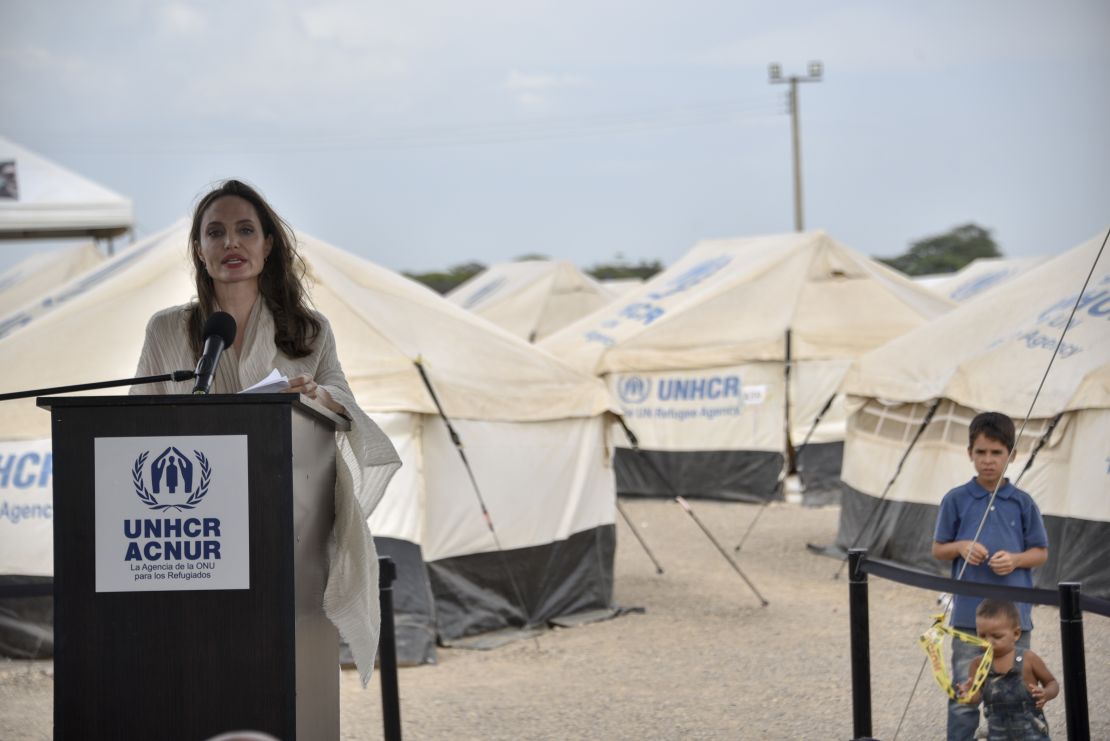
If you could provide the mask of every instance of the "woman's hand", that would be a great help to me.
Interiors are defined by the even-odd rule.
[[[286,393],[296,393],[305,395],[314,400],[318,398],[318,392],[322,391],[311,374],[304,374],[287,379],[290,387],[283,392]]]
[[[330,410],[339,414],[346,414],[345,408],[334,400],[326,388],[318,385],[311,374],[304,374],[288,379],[289,387],[282,393],[295,393],[302,394],[318,402]]]

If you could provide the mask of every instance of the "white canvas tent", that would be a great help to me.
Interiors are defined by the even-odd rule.
[[[5,317],[34,299],[53,290],[103,261],[105,257],[93,243],[83,243],[75,246],[32,254],[0,274],[0,317]]]
[[[382,551],[398,560],[400,576],[396,589],[401,660],[430,661],[436,639],[449,640],[525,622],[535,624],[562,615],[610,606],[614,537],[614,479],[604,437],[610,395],[598,380],[568,368],[520,340],[476,318],[414,282],[305,235],[299,235],[315,306],[329,318],[337,337],[341,361],[360,404],[375,417],[397,445],[405,463],[369,522]],[[131,376],[134,372],[147,319],[158,308],[188,301],[193,293],[184,221],[112,259],[24,312],[26,320],[0,342],[0,352],[19,361],[6,364],[0,387],[10,390]],[[51,575],[49,415],[27,401],[7,403],[0,427],[0,575]],[[413,361],[420,358],[447,413],[452,415],[526,604],[519,605],[468,481]]]
[[[937,289],[953,276],[953,273],[940,273],[938,274],[933,274],[910,276],[910,279],[916,284],[934,290],[934,292],[941,292]]]
[[[109,238],[123,234],[132,228],[133,220],[132,205],[129,199],[66,169],[0,136],[0,239],[38,239],[89,236],[99,238]]]
[[[770,498],[787,453],[785,402],[786,336],[790,329],[789,432],[793,444],[799,446],[819,411],[835,393],[851,359],[947,311],[951,304],[892,270],[840,244],[822,232],[702,241],[675,264],[617,303],[578,322],[541,343],[541,347],[578,368],[602,375],[620,398],[625,417],[646,453],[683,494],[728,498]],[[800,463],[805,483],[812,491],[837,486],[844,415],[836,404],[811,438]],[[617,449],[618,493],[664,495],[669,491],[650,468],[628,450]]]
[[[645,281],[639,278],[623,278],[621,279],[608,279],[599,281],[603,287],[604,287],[617,297],[622,297],[638,289]]]
[[[841,547],[866,546],[872,554],[924,568],[940,568],[929,552],[937,510],[943,493],[975,475],[967,457],[968,423],[979,411],[1001,411],[1022,424],[1105,233],[1033,269],[939,319],[860,358],[845,380],[843,390],[852,396],[843,471],[846,487],[837,542]],[[1103,253],[1035,404],[1007,476],[1015,480],[1027,463],[1031,450],[1057,422],[1019,485],[1038,501],[1050,535],[1049,563],[1034,572],[1039,584],[1052,585],[1061,580],[1081,580],[1086,590],[1110,597],[1110,468],[1110,256]],[[934,401],[941,402],[883,503],[878,499]]]
[[[935,291],[956,302],[962,303],[1013,279],[1044,262],[1046,257],[1027,257],[1025,258],[978,258],[954,273],[928,286]]]
[[[523,260],[495,264],[449,292],[446,297],[452,302],[481,316],[515,335],[531,342],[537,342],[578,319],[613,301],[617,296],[568,261],[536,260]]]

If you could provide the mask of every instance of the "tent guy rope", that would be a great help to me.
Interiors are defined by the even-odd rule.
[[[622,418],[618,416],[617,420],[623,429],[634,451],[646,461],[656,475],[670,491],[673,498],[693,520],[760,601],[762,607],[766,607],[769,603],[761,594],[751,581],[725,549],[696,515],[688,503],[677,491],[668,479],[651,459],[645,455],[638,445],[638,439]]]
[[[525,629],[533,627],[530,620],[531,613],[506,558],[504,550],[495,528],[487,506],[463,447],[461,439],[447,416],[431,383],[421,358],[418,358],[413,361],[428,392],[444,424],[466,470],[487,527],[490,532],[502,565],[521,609]],[[538,639],[532,636],[538,649]]]

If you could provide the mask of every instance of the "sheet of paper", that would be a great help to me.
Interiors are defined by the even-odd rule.
[[[242,390],[241,393],[278,393],[289,388],[288,378],[283,375],[275,368],[266,378],[248,388]]]

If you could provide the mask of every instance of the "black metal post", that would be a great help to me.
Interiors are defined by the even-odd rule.
[[[1085,741],[1090,738],[1083,630],[1082,610],[1080,604],[1080,584],[1075,582],[1063,582],[1058,585],[1060,598],[1061,647],[1063,666],[1063,686],[1069,741]]]
[[[379,557],[379,589],[381,620],[379,644],[380,675],[382,698],[384,737],[387,741],[401,741],[402,736],[400,708],[393,603],[392,585],[396,578],[396,566],[390,557]]]
[[[867,549],[851,549],[848,555],[849,571],[850,632],[853,720],[853,739],[870,738],[872,733],[871,691],[869,651],[869,615],[867,574],[861,568]]]

